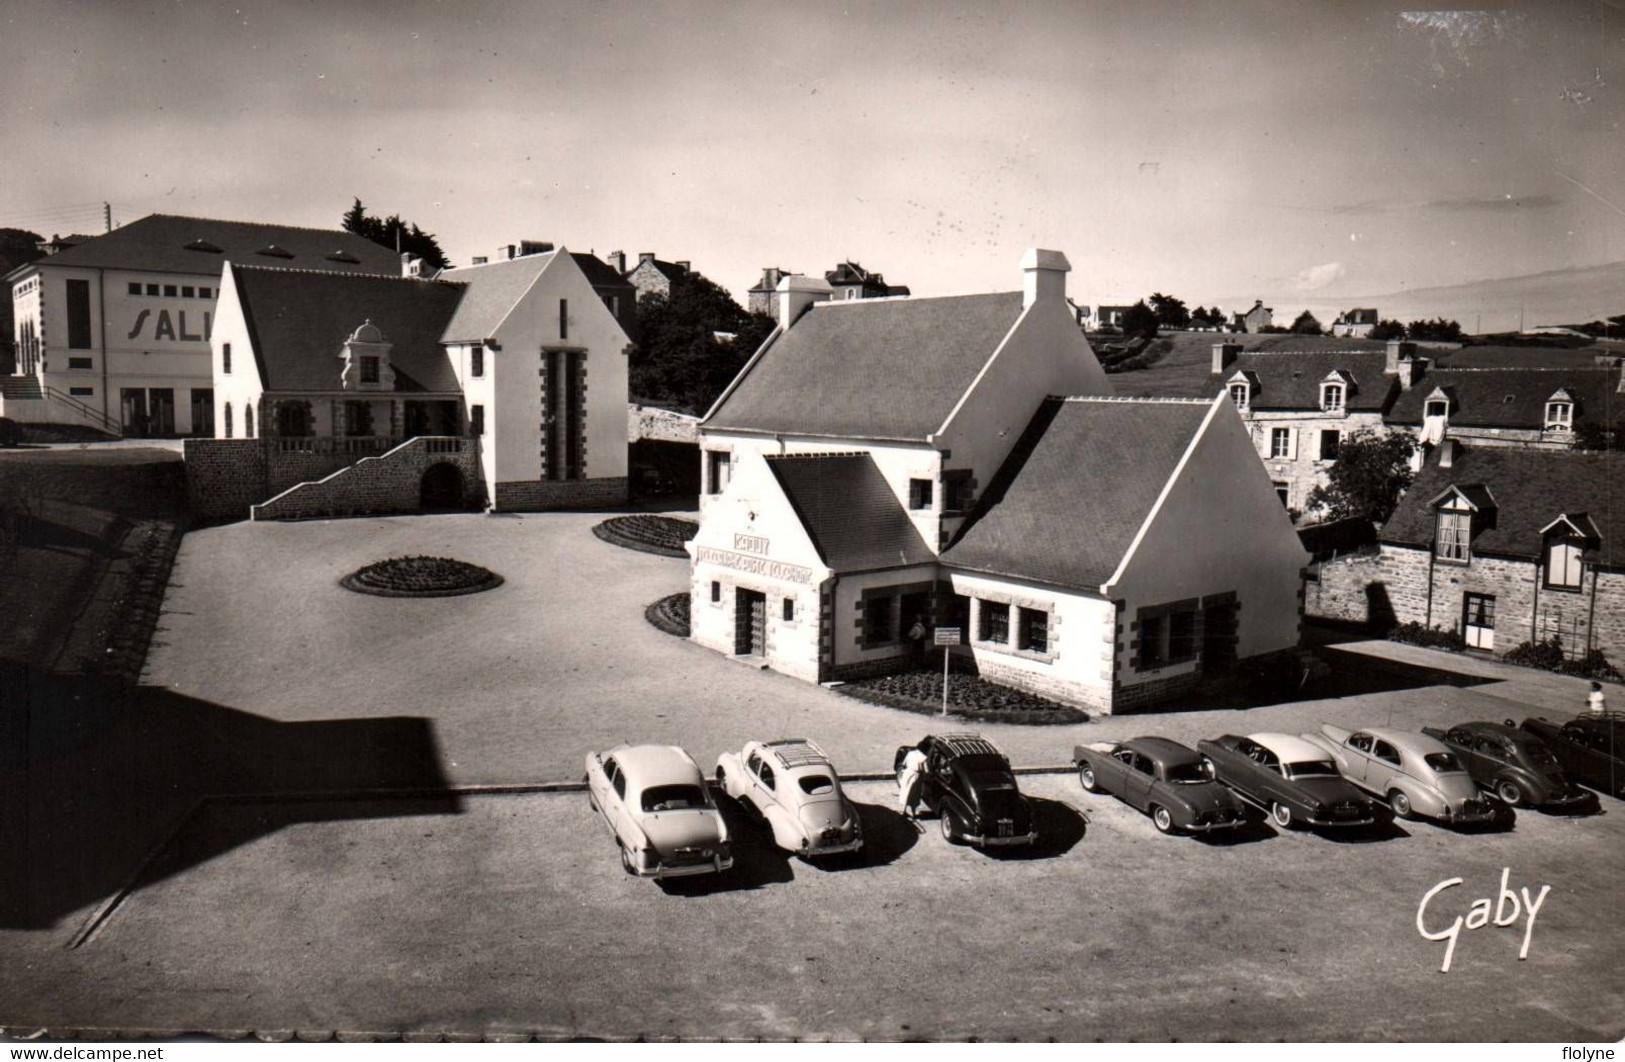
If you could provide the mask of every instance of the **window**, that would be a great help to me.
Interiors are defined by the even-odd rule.
[[[375,356],[363,356],[360,360],[360,383],[378,383],[380,379],[379,358]]]
[[[68,368],[71,370],[89,370],[93,369],[93,359],[88,357],[70,357],[68,360]]]
[[[721,603],[721,586],[720,581],[713,580],[710,585],[710,599],[712,603]]]
[[[776,790],[776,785],[775,772],[766,761],[759,762],[758,776],[762,785],[770,791]]]
[[[1037,653],[1047,653],[1049,648],[1048,629],[1048,612],[1020,607],[1018,617],[1018,647],[1022,650]]]
[[[1230,386],[1229,391],[1232,402],[1238,410],[1247,410],[1249,405],[1250,389],[1246,383],[1237,383]]]
[[[212,289],[209,287],[198,287],[198,296],[201,298],[212,298]]]
[[[1425,412],[1425,416],[1429,418],[1443,418],[1447,416],[1448,412],[1448,401],[1444,400],[1431,400],[1426,403]]]
[[[1350,746],[1359,751],[1369,754],[1372,750],[1374,739],[1372,735],[1363,733],[1358,733],[1349,738],[1348,742]]]
[[[970,470],[956,470],[944,474],[944,495],[945,511],[952,513],[966,513],[972,507],[974,496],[974,485]]]
[[[1470,561],[1470,542],[1471,514],[1467,512],[1449,511],[1440,511],[1438,519],[1438,534],[1437,555],[1438,559],[1464,563]]]
[[[1294,455],[1294,433],[1292,428],[1273,428],[1271,434],[1271,457],[1275,459],[1291,459]]]
[[[896,640],[893,631],[893,598],[889,596],[878,596],[865,599],[863,603],[863,637],[865,646],[872,646],[889,644]]]
[[[1400,765],[1401,757],[1396,747],[1384,740],[1377,739],[1373,747],[1373,754],[1377,758],[1394,765]]]
[[[178,293],[177,286],[175,285],[164,285],[163,290],[164,297],[176,297]]]
[[[1323,429],[1320,433],[1319,460],[1324,461],[1332,461],[1336,459],[1340,445],[1341,431],[1334,429]]]
[[[233,413],[231,404],[229,402],[224,405],[224,438],[229,439],[233,438]]]
[[[1010,608],[1009,604],[981,601],[980,640],[1000,644],[1009,644],[1009,614]]]
[[[191,286],[182,286],[181,291],[182,297],[191,298],[195,296],[195,289]]]
[[[128,294],[135,296],[140,296],[142,293],[142,285],[137,282],[132,282],[128,284]]]
[[[1140,636],[1139,669],[1146,670],[1160,667],[1166,662],[1164,650],[1165,622],[1162,616],[1145,617],[1140,622]]]
[[[1582,557],[1583,541],[1573,537],[1554,537],[1547,542],[1545,563],[1546,573],[1546,587],[1577,590],[1581,588],[1583,571]]]
[[[158,296],[160,292],[159,285],[155,284],[146,284],[146,296]]]
[[[909,480],[909,509],[914,510],[927,510],[931,508],[933,503],[933,495],[934,481],[930,479],[922,479],[914,478]]]
[[[483,436],[484,432],[484,407],[480,404],[470,405],[469,416],[469,434],[474,437]]]
[[[1199,602],[1193,600],[1175,605],[1164,605],[1140,610],[1139,616],[1139,670],[1147,670],[1194,660],[1198,656]]]
[[[731,464],[731,454],[727,451],[707,451],[707,493],[712,494],[720,494],[725,491],[729,481]]]
[[[1197,615],[1194,609],[1171,613],[1168,618],[1168,650],[1166,662],[1170,664],[1186,662],[1196,658],[1196,625]]]
[[[374,430],[374,418],[371,403],[359,401],[349,401],[345,403],[346,421],[346,434],[350,436],[371,436]]]
[[[782,601],[782,620],[785,622],[793,622],[795,619],[795,602],[793,598],[785,597]]]
[[[568,299],[561,298],[559,301],[559,338],[566,341],[569,338],[568,329]]]
[[[1546,406],[1545,425],[1545,430],[1555,432],[1567,432],[1572,431],[1573,406],[1571,402],[1563,401],[1549,401]]]
[[[93,387],[69,387],[69,393],[71,397],[88,397],[93,396],[95,392]]]
[[[1273,483],[1274,489],[1283,506],[1290,509],[1290,484],[1278,481]]]
[[[232,371],[232,349],[230,343],[222,343],[222,372],[229,375]]]
[[[91,331],[90,290],[88,280],[66,280],[66,305],[68,321],[68,347],[72,349],[88,349],[92,346]]]
[[[1322,385],[1321,402],[1322,411],[1333,412],[1342,412],[1344,409],[1345,389],[1341,383],[1326,383]]]
[[[476,345],[471,348],[470,357],[470,375],[475,378],[484,376],[484,350],[483,345]]]
[[[253,438],[255,434],[254,421],[254,407],[250,404],[245,404],[244,409],[244,438]]]

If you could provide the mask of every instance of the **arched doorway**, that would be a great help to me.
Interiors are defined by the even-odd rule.
[[[459,510],[465,507],[465,489],[463,472],[455,465],[443,462],[432,465],[426,469],[420,482],[420,509],[426,512]]]

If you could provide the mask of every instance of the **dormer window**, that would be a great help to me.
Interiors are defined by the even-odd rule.
[[[1250,403],[1250,386],[1243,382],[1230,385],[1229,390],[1230,398],[1237,409],[1241,411],[1247,411]]]
[[[1340,413],[1345,411],[1346,387],[1341,381],[1326,381],[1321,384],[1321,410],[1327,412]]]
[[[336,250],[326,256],[326,260],[336,262],[352,264],[358,264],[360,260],[355,256],[347,251],[343,250]]]
[[[1584,541],[1577,536],[1557,534],[1548,537],[1545,546],[1545,583],[1548,588],[1575,590],[1581,589],[1583,574],[1583,559]]]
[[[210,242],[200,238],[185,245],[183,249],[207,253],[218,254],[223,253],[222,248]]]
[[[1565,390],[1559,390],[1549,398],[1545,408],[1544,430],[1550,432],[1571,432],[1573,428],[1573,404],[1571,396]]]
[[[380,376],[380,359],[375,356],[361,356],[360,361],[360,382],[366,384],[375,384],[379,382]]]
[[[1471,560],[1470,551],[1471,511],[1445,508],[1439,511],[1436,556],[1441,560],[1467,564]]]
[[[1448,414],[1448,400],[1439,399],[1437,400],[1430,400],[1426,403],[1425,412],[1425,416],[1429,418],[1445,418]]]
[[[291,259],[294,257],[293,253],[275,244],[272,244],[260,249],[256,253],[263,256],[285,259]]]

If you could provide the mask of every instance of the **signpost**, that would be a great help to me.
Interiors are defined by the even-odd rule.
[[[958,627],[937,627],[934,631],[934,644],[943,648],[944,658],[944,667],[942,715],[947,716],[949,680],[950,647],[960,644],[962,635],[962,629]]]

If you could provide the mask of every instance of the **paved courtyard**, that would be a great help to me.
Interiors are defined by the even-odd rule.
[[[750,737],[815,736],[846,772],[887,770],[893,748],[941,724],[730,661],[648,626],[643,606],[686,585],[684,562],[620,549],[590,535],[597,514],[453,516],[215,527],[186,536],[148,668],[149,698],[79,757],[106,811],[125,793],[147,803],[123,820],[94,875],[66,868],[46,917],[1,929],[0,1027],[582,1034],[878,1037],[1614,1039],[1625,1031],[1620,880],[1625,869],[1625,816],[1607,799],[1604,814],[1575,820],[1522,812],[1510,834],[1462,834],[1414,823],[1342,841],[1258,825],[1234,844],[1159,837],[1148,821],[1107,798],[1084,795],[1071,775],[1029,776],[1048,844],[1031,858],[995,859],[921,835],[892,812],[889,785],[856,783],[872,851],[848,867],[816,868],[781,858],[747,833],[736,872],[718,884],[668,889],[623,877],[606,834],[577,793],[472,794],[339,801],[232,799],[189,812],[199,795],[575,781],[586,751],[626,740],[682,743],[703,765]],[[1485,665],[1482,686],[1431,685],[1254,709],[1111,718],[1063,728],[978,725],[1022,765],[1064,764],[1074,743],[1155,732],[1189,741],[1227,731],[1307,730],[1326,720],[1418,725],[1570,707],[1579,682]],[[1521,963],[1516,928],[1464,932],[1448,975],[1438,972],[1444,946],[1420,939],[1413,920],[1426,889],[1455,876],[1440,924],[1496,891],[1504,868],[1513,887],[1552,885]],[[348,593],[337,579],[370,561],[413,552],[458,557],[505,575],[501,589],[467,597],[404,601]],[[78,786],[58,779],[40,800],[88,805],[75,831],[105,817]]]

